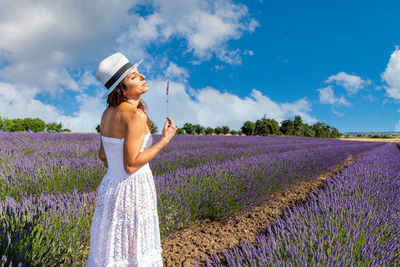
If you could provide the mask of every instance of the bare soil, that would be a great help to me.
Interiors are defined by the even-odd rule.
[[[246,240],[254,243],[256,236],[264,230],[267,221],[271,222],[276,218],[281,216],[284,207],[290,207],[295,203],[302,203],[306,201],[310,193],[315,191],[319,188],[323,187],[324,181],[345,168],[356,159],[350,155],[345,161],[335,166],[334,171],[322,173],[316,178],[306,182],[302,181],[292,186],[284,192],[276,193],[271,195],[271,200],[233,217],[226,222],[213,221],[206,219],[191,227],[176,231],[161,241],[163,250],[162,254],[164,266],[195,266],[194,260],[199,264],[206,264],[206,254],[211,261],[210,256],[215,252],[222,262],[226,259],[222,253],[221,245],[225,249],[229,249],[240,244],[240,242]]]

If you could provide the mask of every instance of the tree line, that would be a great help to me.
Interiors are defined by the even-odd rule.
[[[186,122],[181,128],[177,128],[176,134],[201,135],[211,135],[215,134],[218,135],[223,134],[255,136],[253,135],[266,136],[295,136],[308,137],[331,138],[337,138],[343,135],[334,127],[324,123],[320,122],[310,125],[303,123],[301,116],[295,116],[293,121],[289,119],[282,121],[280,127],[276,120],[267,118],[265,115],[263,117],[255,122],[247,121],[241,126],[241,131],[232,130],[227,126],[219,126],[214,128],[210,127],[205,127],[198,124],[193,124]],[[156,133],[158,128],[152,120],[151,122],[153,126],[152,134]],[[95,131],[100,132],[100,124],[98,124]]]
[[[299,136],[308,137],[331,138],[341,137],[342,135],[336,128],[327,124],[320,122],[310,125],[303,123],[301,116],[295,116],[293,121],[289,119],[283,120],[280,124],[274,119],[270,119],[265,116],[255,122],[249,121],[244,122],[240,131],[232,130],[226,125],[213,128],[211,127],[205,127],[198,124],[192,124],[187,122],[180,128],[178,128],[176,134],[203,135],[223,134],[255,136],[253,135],[266,136]],[[62,123],[57,123],[53,122],[47,123],[38,118],[10,119],[0,117],[0,131],[9,132],[47,132],[51,133],[62,132],[71,132],[71,130],[62,128]],[[153,126],[152,134],[157,133],[158,129],[157,125],[152,120],[151,122]],[[100,124],[98,124],[95,131],[100,132]]]
[[[269,119],[264,116],[262,119],[256,121],[255,123],[247,120],[241,128],[242,132],[247,135],[259,135],[264,136],[268,135],[281,136],[298,136],[307,137],[330,138],[337,138],[343,135],[334,127],[324,123],[320,122],[310,125],[303,123],[302,119],[300,115],[295,116],[293,121],[289,119],[283,120],[279,126],[277,121],[273,119]]]
[[[51,122],[47,123],[39,118],[22,118],[24,119],[18,118],[14,119],[2,118],[0,116],[0,131],[7,132],[47,132],[51,133],[66,132],[71,132],[71,130],[62,128],[62,123]]]

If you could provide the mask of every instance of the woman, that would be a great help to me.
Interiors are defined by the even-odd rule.
[[[100,63],[96,73],[97,78],[104,84],[108,91],[103,97],[107,97],[108,106],[102,115],[100,127],[101,141],[99,153],[99,157],[108,169],[99,186],[95,210],[92,221],[89,257],[85,266],[162,266],[161,246],[155,187],[152,173],[148,162],[175,136],[176,128],[172,119],[168,117],[162,131],[162,139],[150,147],[152,125],[146,113],[146,106],[140,96],[148,90],[144,75],[138,72],[137,67],[141,62],[134,65],[124,56],[120,53],[116,53],[105,59]]]

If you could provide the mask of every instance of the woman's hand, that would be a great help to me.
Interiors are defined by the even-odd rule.
[[[165,141],[166,144],[169,143],[172,138],[175,134],[177,129],[175,125],[173,120],[169,117],[165,117],[167,118],[167,120],[164,125],[162,132],[162,137],[161,139]]]

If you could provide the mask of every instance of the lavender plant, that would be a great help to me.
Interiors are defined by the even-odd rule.
[[[97,156],[100,143],[99,134],[0,133],[0,255],[4,264],[16,263],[20,262],[24,265],[80,265],[84,263],[88,252],[90,228],[97,195],[97,189],[106,170]],[[271,192],[284,189],[291,184],[303,180],[311,179],[320,172],[328,170],[351,154],[355,155],[381,145],[376,143],[293,137],[187,136],[177,136],[150,163],[155,179],[161,235],[165,236],[182,227],[188,226],[203,218],[223,219],[265,200]],[[162,136],[153,134],[154,142]]]
[[[256,241],[253,245],[247,240],[231,250],[224,250],[225,262],[221,261],[216,254],[211,256],[211,261],[207,256],[207,266],[306,266],[400,266],[400,203],[399,199],[400,185],[400,154],[395,144],[389,143],[367,152],[341,173],[337,174],[327,182],[326,187],[313,194],[305,205],[296,204],[291,208],[286,208],[283,216],[272,223],[267,223],[265,231],[256,237]]]

